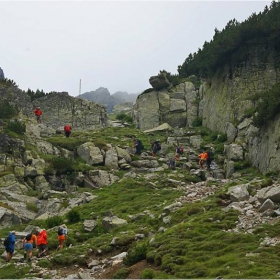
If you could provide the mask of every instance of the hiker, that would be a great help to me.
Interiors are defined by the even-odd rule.
[[[175,159],[178,160],[180,159],[180,154],[181,156],[184,152],[184,149],[182,145],[178,145],[177,147],[176,145],[175,152]]]
[[[199,156],[199,166],[204,169],[204,164],[205,164],[208,157],[208,155],[206,151],[204,149],[203,151]]]
[[[69,138],[71,133],[72,127],[69,125],[65,125],[64,128],[64,132],[66,137]]]
[[[144,149],[144,147],[142,141],[138,139],[134,138],[133,139],[133,145],[135,146],[133,146],[136,150],[135,154],[140,155],[141,155],[142,149]]]
[[[6,262],[9,262],[11,259],[13,255],[14,251],[15,247],[14,249],[16,239],[15,238],[15,231],[10,231],[8,235],[4,242],[5,250],[7,254],[6,255]]]
[[[41,123],[42,112],[40,108],[41,107],[38,107],[34,110],[33,111],[36,117],[37,123]]]
[[[58,231],[58,237],[59,245],[57,249],[58,250],[62,249],[64,244],[66,240],[68,229],[67,231],[67,227],[64,223],[63,225],[59,226]]]
[[[38,253],[38,257],[45,256],[46,256],[47,246],[47,233],[45,229],[42,229],[38,235],[37,240]]]
[[[30,239],[32,246],[33,244],[33,249],[37,247],[37,238],[38,232],[34,230],[34,231],[31,232],[31,241]]]
[[[23,240],[24,257],[25,260],[27,257],[28,262],[31,262],[31,260],[33,252],[33,245],[31,239],[32,241],[32,234],[30,233],[31,234],[27,234],[25,238]]]
[[[213,159],[214,155],[213,152],[213,148],[211,148],[207,153],[208,156],[206,160],[207,169],[209,170],[210,168],[211,162],[212,162],[214,158]]]
[[[169,158],[168,163],[169,168],[172,170],[174,170],[176,166],[176,162],[175,158]]]
[[[155,157],[157,152],[160,150],[161,150],[161,145],[159,141],[160,140],[155,140],[157,141],[152,142],[151,148],[152,152],[152,156],[153,156]]]

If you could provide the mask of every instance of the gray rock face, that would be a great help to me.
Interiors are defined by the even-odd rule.
[[[103,106],[86,100],[75,98],[70,96],[65,92],[60,93],[50,94],[44,97],[36,99],[34,102],[34,107],[40,107],[43,113],[42,118],[42,122],[47,125],[57,128],[62,127],[66,124],[71,124],[74,130],[86,130],[100,128],[107,126],[107,117],[106,108]]]
[[[1,67],[0,68],[0,79],[4,79],[5,78],[4,73]]]
[[[133,117],[138,127],[142,130],[148,130],[158,126],[164,123],[166,123],[173,127],[181,127],[192,126],[192,122],[198,116],[198,106],[196,102],[197,94],[193,84],[189,82],[186,82],[168,90],[154,91],[139,95],[133,108]]]

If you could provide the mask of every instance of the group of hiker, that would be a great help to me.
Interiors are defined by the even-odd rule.
[[[38,248],[37,257],[39,258],[45,256],[48,248],[48,237],[46,229],[43,229],[39,231],[34,230],[30,233],[26,235],[22,241],[22,247],[24,251],[24,259],[30,263],[33,255],[33,249]],[[15,248],[16,237],[15,236],[15,230],[9,232],[8,236],[5,238],[4,243],[6,254],[6,262],[10,261],[13,255]],[[62,249],[66,240],[68,229],[67,231],[67,227],[64,223],[63,225],[59,226],[57,233],[58,237],[58,245],[57,250]]]
[[[41,124],[42,122],[42,114],[43,114],[41,109],[40,107],[36,107],[33,111],[34,113],[38,124]],[[69,138],[71,134],[72,130],[72,129],[71,125],[67,124],[64,127],[64,133],[67,138]]]
[[[210,148],[209,151],[203,150],[203,152],[197,156],[200,158],[198,164],[200,168],[204,169],[206,164],[206,166],[209,171],[211,163],[213,160],[213,148]],[[174,169],[176,165],[176,161],[180,161],[180,156],[184,154],[184,148],[182,144],[178,145],[179,144],[174,144],[175,152],[174,157],[169,158],[168,164],[170,168],[170,169]],[[135,149],[135,154],[140,156],[144,148],[144,146],[141,140],[134,137],[133,138],[133,146]],[[159,140],[157,140],[151,143],[151,145],[150,154],[155,157],[157,153],[157,152],[161,150],[161,145]]]
[[[140,156],[144,148],[144,146],[141,140],[139,139],[133,138],[133,146],[135,149],[135,154]],[[161,150],[161,144],[159,140],[157,140],[151,143],[151,148],[150,152],[152,156],[156,157],[157,152]]]

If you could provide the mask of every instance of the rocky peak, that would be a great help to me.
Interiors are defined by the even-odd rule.
[[[0,68],[0,79],[4,79],[5,78],[4,73],[1,67]]]

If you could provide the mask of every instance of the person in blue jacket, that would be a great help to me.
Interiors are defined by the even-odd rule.
[[[14,252],[16,238],[15,240],[15,231],[11,231],[8,235],[8,243],[5,247],[5,250],[7,254],[6,257],[6,262],[9,262],[11,259]]]

